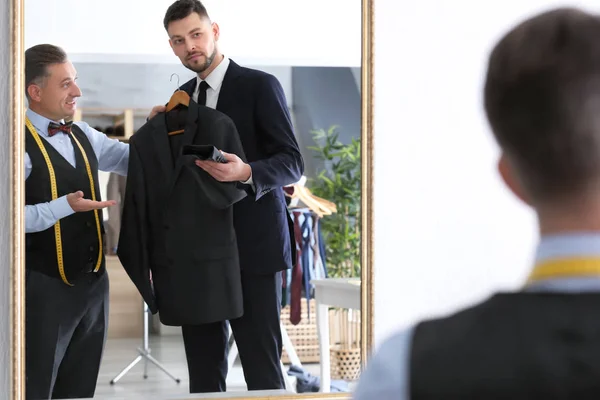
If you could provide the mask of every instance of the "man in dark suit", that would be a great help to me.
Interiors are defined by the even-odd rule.
[[[284,381],[280,365],[282,346],[280,326],[281,271],[288,269],[292,266],[292,251],[293,224],[288,214],[282,187],[297,182],[303,174],[304,165],[293,131],[291,119],[282,87],[274,76],[260,71],[242,67],[223,55],[218,48],[219,26],[211,21],[204,6],[197,0],[179,0],[172,4],[166,12],[164,23],[172,49],[186,67],[197,73],[197,77],[182,86],[199,104],[219,110],[229,116],[236,125],[248,163],[244,162],[236,155],[225,153],[228,162],[224,164],[207,161],[197,161],[197,165],[220,182],[236,182],[247,190],[248,197],[234,205],[234,219],[241,269],[244,313],[242,317],[229,321],[238,347],[248,390],[284,389]],[[215,323],[182,327],[188,363],[191,392],[226,391],[227,359],[227,323]],[[165,109],[161,106],[156,106],[151,116]]]

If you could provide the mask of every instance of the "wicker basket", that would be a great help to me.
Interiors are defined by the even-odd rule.
[[[308,311],[306,300],[304,297],[301,302],[301,310],[302,318],[299,324],[293,325],[290,321],[290,307],[287,306],[281,310],[281,321],[285,328],[299,358],[301,363],[319,363],[320,359],[319,343],[316,320],[316,304],[313,298],[310,301],[310,314]],[[282,363],[287,364],[291,363],[284,347],[282,355]]]
[[[337,346],[331,346],[330,352],[331,358],[331,379],[338,379],[348,381],[357,381],[360,375],[361,365],[360,348],[356,347],[353,348],[340,346],[336,345]]]

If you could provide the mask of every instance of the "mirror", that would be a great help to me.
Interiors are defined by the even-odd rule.
[[[15,120],[23,128],[14,145],[23,148],[14,159],[14,174],[13,189],[26,203],[15,204],[14,237],[23,237],[23,258],[15,254],[13,298],[13,398],[94,398],[113,399],[158,398],[349,398],[368,357],[372,341],[372,0],[289,3],[271,0],[255,2],[205,0],[190,12],[172,7],[173,1],[108,0],[103,2],[13,0],[13,11],[24,21],[13,25],[18,49],[13,68],[25,66],[25,49],[36,48],[31,58],[47,68],[14,77]],[[69,62],[53,61],[57,55],[33,46],[51,44],[65,51]],[[87,209],[84,200],[112,201],[116,204],[97,210]],[[168,104],[167,110],[152,111],[153,107]]]

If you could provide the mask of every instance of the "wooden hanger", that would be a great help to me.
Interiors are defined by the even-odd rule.
[[[299,190],[300,200],[312,209],[316,213],[321,217],[324,215],[330,215],[335,211],[321,201],[325,200],[320,198],[312,194],[308,188],[301,186],[298,187]]]
[[[312,194],[309,189],[305,187],[300,185],[295,184],[291,185],[294,189],[292,194],[285,193],[287,196],[293,198],[297,198],[303,203],[312,211],[320,217],[322,217],[325,215],[330,215],[337,211],[335,204]]]
[[[305,190],[307,195],[311,197],[316,201],[320,203],[327,209],[333,212],[333,213],[337,212],[337,208],[336,204],[328,200],[322,198],[313,194],[308,188],[304,187],[303,190]]]
[[[166,113],[172,110],[176,107],[180,105],[187,107],[189,107],[190,97],[187,92],[179,89],[174,92],[169,101],[166,107]],[[169,136],[183,133],[185,131],[183,130],[179,130],[168,132]],[[171,75],[171,81],[174,74],[177,76],[178,82],[177,87],[179,88],[179,76],[175,73]]]
[[[171,97],[166,107],[166,112],[168,112],[175,108],[176,106],[181,105],[188,107],[190,101],[190,97],[187,92],[181,90],[177,90]]]

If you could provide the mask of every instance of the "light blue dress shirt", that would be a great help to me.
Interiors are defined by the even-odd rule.
[[[365,370],[362,374],[353,396],[354,400],[406,400],[410,399],[409,383],[410,349],[414,326],[392,336],[384,342],[370,360]],[[546,236],[542,238],[536,252],[536,262],[557,258],[581,256],[591,256],[600,257],[600,234],[590,233],[582,233],[579,234]],[[600,292],[600,278],[591,277],[583,278],[555,278],[537,282],[525,287],[526,291],[565,292]]]
[[[129,145],[114,139],[108,138],[105,134],[94,129],[84,122],[74,122],[84,132],[90,143],[98,160],[98,169],[107,172],[113,172],[123,176],[127,175],[129,155]],[[39,232],[49,228],[54,225],[57,221],[74,213],[67,200],[65,195],[57,199],[46,203],[25,206],[25,233]],[[76,164],[75,157],[75,150],[71,141],[67,135],[60,133],[49,138],[48,127],[51,120],[40,115],[29,109],[25,113],[42,139],[48,143],[55,149],[75,168]],[[25,152],[25,180],[30,176],[32,165],[29,155]],[[46,168],[46,165],[40,167]]]

